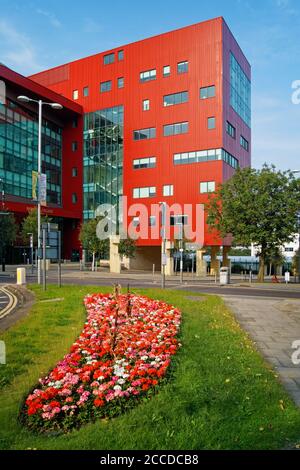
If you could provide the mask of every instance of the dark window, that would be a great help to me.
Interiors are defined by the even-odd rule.
[[[118,77],[118,88],[123,88],[124,86],[124,77],[120,77],[119,79]]]
[[[83,90],[83,95],[84,97],[88,97],[89,95],[89,87],[84,87]]]
[[[240,141],[240,145],[247,151],[249,151],[249,143],[241,134]]]
[[[180,224],[185,225],[189,224],[188,223],[188,216],[186,215],[174,215],[170,216],[170,225],[173,226]]]
[[[182,61],[184,62],[179,62],[177,65],[177,70],[178,74],[184,73],[188,72],[188,61]]]
[[[118,53],[118,60],[120,61],[124,60],[124,50],[119,50]]]
[[[235,139],[236,137],[236,130],[234,126],[228,121],[226,123],[226,130],[229,135],[233,138]]]
[[[73,204],[77,203],[78,200],[77,195],[78,194],[74,193],[72,195],[72,203],[75,203]]]
[[[208,87],[204,87],[200,89],[200,97],[201,99],[205,99],[215,97],[215,86],[210,86]]]
[[[104,65],[105,65],[109,64],[114,63],[115,58],[115,54],[113,53],[109,54],[108,54],[103,57],[103,61]]]
[[[77,177],[78,176],[78,172],[77,167],[73,167],[72,170],[72,177]]]
[[[100,92],[106,92],[111,91],[112,86],[112,82],[110,81],[105,81],[107,82],[102,82],[100,85]]]
[[[78,126],[78,119],[77,118],[73,118],[72,122],[72,126],[73,128],[77,128]]]
[[[156,128],[146,128],[148,129],[136,130],[133,133],[134,140],[141,140],[155,138],[156,136]]]
[[[77,141],[73,141],[72,144],[72,150],[73,152],[77,151],[78,145]]]

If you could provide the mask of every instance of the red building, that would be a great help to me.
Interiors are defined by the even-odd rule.
[[[30,78],[40,85],[39,91],[48,89],[68,99],[66,108],[72,110],[72,106],[81,105],[84,113],[83,182],[83,219],[93,218],[99,203],[118,205],[118,196],[127,195],[127,208],[137,203],[143,203],[148,209],[149,225],[159,224],[157,212],[152,206],[162,201],[172,204],[192,204],[193,214],[185,218],[184,209],[178,208],[168,222],[173,226],[179,222],[190,226],[195,218],[196,205],[207,202],[207,193],[214,190],[217,184],[229,178],[238,166],[243,167],[251,164],[251,96],[251,72],[249,64],[223,18],[216,18],[68,63],[34,75]],[[160,256],[160,240],[150,235],[138,241],[139,248],[135,266],[147,266]],[[67,125],[66,130],[66,151],[70,151],[71,140],[77,151],[71,157],[78,165],[78,178],[74,180],[79,207],[81,203],[81,134]],[[202,228],[204,245],[213,247],[213,259],[219,246],[229,244],[230,240],[222,240],[210,232],[206,225]],[[124,223],[141,224],[140,215],[124,212]],[[69,205],[64,206],[64,210],[76,210],[70,201],[72,188],[65,194]],[[70,174],[72,164],[65,170]]]
[[[42,138],[42,172],[47,174],[47,206],[42,208],[42,215],[48,215],[53,221],[58,223],[62,232],[63,252],[63,257],[67,259],[78,258],[80,246],[78,239],[78,232],[82,217],[82,107],[78,104],[31,80],[22,76],[3,65],[0,65],[0,77],[2,88],[4,92],[0,105],[0,188],[3,195],[5,208],[14,213],[19,226],[28,212],[35,204],[32,199],[32,171],[37,171],[38,125],[38,105],[34,103],[22,103],[16,98],[20,95],[25,95],[33,99],[48,102],[59,102],[64,108],[57,112],[49,106],[43,106]],[[18,263],[23,261],[24,246],[16,246],[14,252],[9,253],[8,260],[12,262]],[[78,148],[72,152],[72,142],[78,139]],[[21,245],[20,239],[16,245]],[[27,253],[29,258],[29,249]]]

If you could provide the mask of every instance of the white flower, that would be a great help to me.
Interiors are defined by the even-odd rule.
[[[118,390],[122,390],[122,387],[120,385],[116,385],[112,388],[117,391]]]

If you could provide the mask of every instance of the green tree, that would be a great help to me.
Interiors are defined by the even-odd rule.
[[[207,205],[208,215],[208,224],[222,236],[229,234],[233,235],[235,243],[244,246],[249,246],[252,242],[259,249],[260,265],[258,280],[264,282],[264,268],[268,255],[275,249],[292,240],[298,229],[297,222],[297,214],[300,208],[300,183],[290,171],[277,171],[275,167],[264,165],[261,170],[247,168],[237,170],[231,179],[218,187],[215,193],[211,194]]]
[[[6,247],[12,244],[16,240],[17,232],[17,227],[14,216],[6,210],[1,210],[0,217],[0,251],[2,266],[2,271],[5,271],[5,257]]]
[[[134,258],[135,257],[136,249],[136,241],[130,238],[125,238],[127,239],[121,239],[119,245],[119,253],[122,257],[123,256],[130,258]]]
[[[293,274],[299,276],[300,272],[299,268],[300,264],[300,249],[298,249],[293,258],[292,268]]]
[[[29,236],[28,234],[31,233],[33,234],[33,242],[34,246],[37,246],[37,242],[38,232],[37,225],[38,213],[37,208],[33,208],[28,211],[28,215],[24,218],[22,225],[21,233],[24,243],[28,242]],[[41,216],[41,224],[43,223],[47,223],[51,222],[51,218],[47,216]]]
[[[81,225],[80,233],[79,238],[82,244],[82,247],[89,252],[92,253],[92,271],[96,270],[95,269],[95,265],[96,255],[100,258],[102,258],[109,253],[109,239],[102,240],[98,239],[96,231],[98,222],[102,219],[99,217],[97,218],[88,220]]]

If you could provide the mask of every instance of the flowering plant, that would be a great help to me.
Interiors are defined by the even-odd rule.
[[[181,316],[179,310],[163,302],[132,294],[113,296],[109,294],[96,294],[87,296],[84,300],[88,315],[82,332],[70,351],[47,376],[39,380],[39,384],[26,399],[21,414],[22,421],[29,427],[40,431],[59,430],[67,430],[91,419],[112,416],[120,412],[135,402],[137,397],[146,394],[151,394],[165,375],[170,364],[171,358],[180,346],[177,336],[179,331]]]

